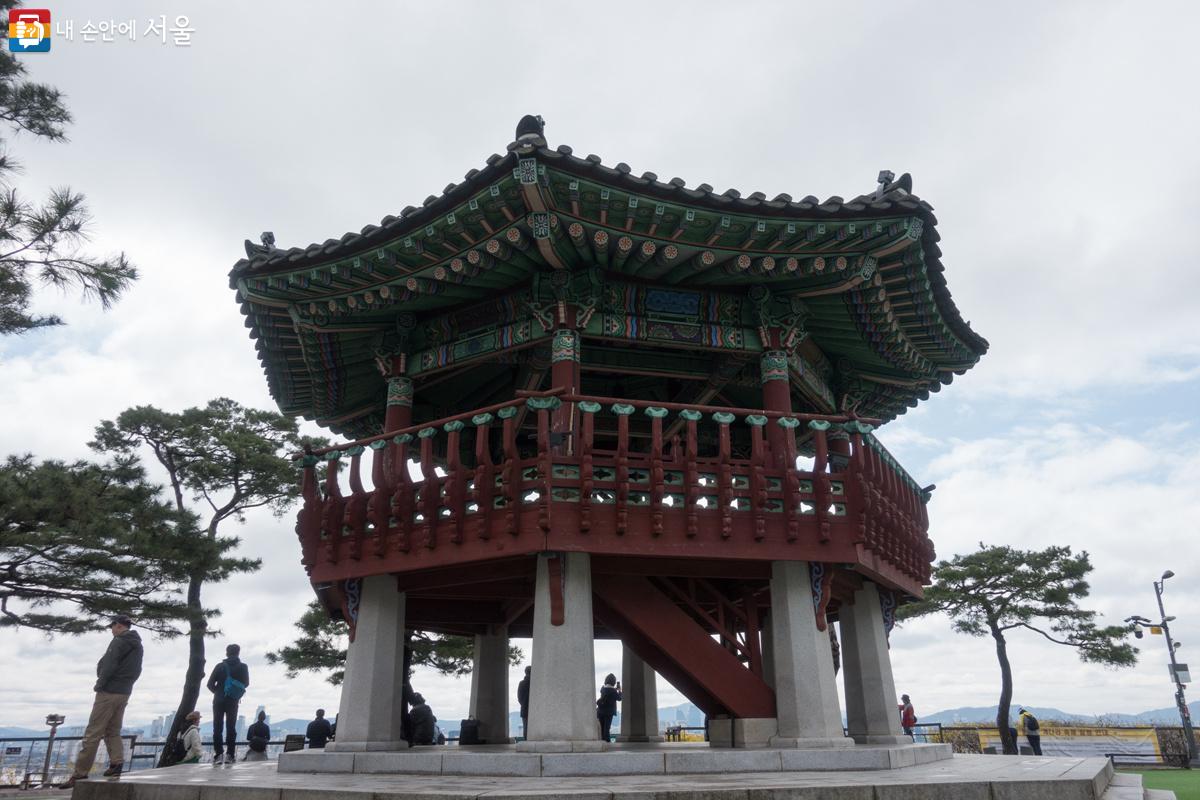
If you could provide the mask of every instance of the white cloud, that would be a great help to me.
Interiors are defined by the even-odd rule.
[[[1117,624],[1128,615],[1157,616],[1151,583],[1168,567],[1180,574],[1167,585],[1167,613],[1176,613],[1175,633],[1181,641],[1197,640],[1200,622],[1187,613],[1200,601],[1199,576],[1187,570],[1195,562],[1195,520],[1200,518],[1200,437],[1177,425],[1168,425],[1135,438],[1103,426],[1057,424],[1045,427],[1010,429],[986,439],[952,443],[925,471],[939,486],[929,506],[931,533],[942,559],[975,550],[980,542],[1032,549],[1065,544],[1091,555],[1090,596],[1081,605],[1099,611],[1107,624]],[[1016,698],[1023,702],[1080,713],[1135,712],[1171,705],[1171,689],[1165,674],[1166,649],[1158,637],[1142,639],[1140,664],[1133,669],[1113,670],[1079,663],[1071,649],[1046,643],[1033,633],[1011,633],[1009,650],[1015,671]],[[944,617],[908,622],[894,635],[892,652],[898,690],[920,697],[927,712],[950,707],[991,705],[999,695],[999,674],[991,638],[974,639],[953,633]]]
[[[1089,549],[1096,564],[1093,601],[1113,618],[1149,609],[1149,582],[1165,565],[1177,568],[1170,603],[1196,607],[1182,564],[1197,564],[1197,436],[1189,429],[1130,430],[1129,418],[1171,401],[1193,419],[1200,362],[1200,299],[1188,287],[1200,154],[1192,142],[1200,114],[1189,78],[1200,70],[1195,4],[1164,2],[1130,11],[1125,7],[866,4],[836,9],[766,2],[757,13],[731,14],[717,3],[619,3],[520,17],[495,4],[357,6],[357,44],[334,59],[304,58],[320,4],[257,3],[238,10],[239,29],[260,32],[252,46],[230,31],[218,7],[188,9],[197,32],[191,50],[148,43],[62,43],[30,69],[65,92],[76,118],[68,145],[16,140],[26,192],[67,183],[87,193],[96,216],[96,251],[127,250],[145,276],[111,314],[47,292],[38,307],[62,312],[71,326],[0,341],[0,454],[30,450],[42,458],[83,456],[95,423],[137,403],[179,410],[219,395],[270,407],[263,377],[225,277],[245,238],[273,229],[284,247],[342,235],[437,192],[506,144],[521,113],[543,113],[550,140],[660,174],[752,192],[851,196],[873,187],[878,168],[913,172],[916,192],[937,206],[948,281],[961,311],[993,345],[981,365],[881,434],[914,474],[939,485],[931,507],[934,541],[945,556],[983,540],[1032,547],[1055,541]],[[264,557],[264,571],[205,591],[255,666],[255,692],[278,714],[302,716],[318,704],[336,708],[335,691],[311,676],[288,683],[260,654],[286,641],[309,593],[289,522],[254,515],[242,532],[245,553]],[[58,700],[85,713],[90,670],[103,638],[55,639],[5,632],[0,672],[21,677],[0,686],[1,721],[35,723]],[[1160,657],[1117,675],[1078,666],[1067,652],[1017,641],[1018,697],[1083,711],[1167,705]],[[996,678],[987,644],[945,634],[910,649],[905,640],[939,630],[928,620],[899,633],[893,648],[898,679],[926,708],[992,702]],[[182,645],[154,643],[129,718],[157,716],[175,703],[183,660]],[[465,713],[465,683],[424,676],[448,720]],[[79,20],[108,14],[116,4],[63,2],[54,13]],[[619,664],[619,647],[597,647],[598,675]],[[157,15],[157,4],[120,3],[121,18]],[[670,58],[648,56],[647,47],[670,40]],[[522,45],[518,78],[508,78],[516,41]]]

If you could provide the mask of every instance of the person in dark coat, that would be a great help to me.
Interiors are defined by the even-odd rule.
[[[410,711],[410,719],[413,732],[411,745],[432,745],[436,743],[436,718],[420,693],[414,693],[412,697],[413,705]]]
[[[531,666],[526,666],[523,679],[519,683],[517,689],[517,697],[520,709],[520,715],[522,722],[522,733],[525,739],[529,737],[528,720],[529,698],[531,679]]]
[[[236,737],[236,725],[240,700],[249,684],[248,666],[240,661],[240,645],[231,644],[226,647],[226,659],[216,665],[207,682],[207,687],[213,694],[213,726],[214,764],[235,763]],[[228,759],[224,754],[226,741],[228,745]]]
[[[623,699],[620,683],[612,673],[606,676],[604,684],[601,688],[599,698],[596,702],[597,706],[597,714],[600,724],[600,740],[604,742],[610,741],[611,735],[611,723],[617,712],[617,703]]]
[[[326,718],[324,709],[316,709],[316,718],[308,724],[306,731],[309,749],[319,749],[324,748],[333,735],[332,726]]]
[[[249,750],[243,760],[247,761],[260,761],[267,760],[267,747],[271,735],[269,726],[266,722],[266,710],[258,712],[257,720],[249,726],[246,732],[246,738]]]
[[[76,760],[73,774],[61,787],[72,788],[77,780],[86,779],[93,765],[100,741],[104,739],[109,759],[109,766],[103,774],[107,777],[119,776],[123,770],[124,758],[124,746],[120,734],[124,713],[135,683],[142,671],[143,649],[139,634],[132,629],[132,619],[124,614],[113,618],[109,626],[112,637],[104,655],[97,664],[94,703]]]

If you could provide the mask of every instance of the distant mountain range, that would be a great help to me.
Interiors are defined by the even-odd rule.
[[[1054,708],[1021,705],[1014,702],[1011,706],[1014,719],[1018,709],[1024,707],[1035,715],[1041,721],[1061,721],[1096,724],[1103,723],[1118,725],[1178,725],[1180,721],[1178,709],[1174,707],[1162,708],[1134,714],[1108,713],[1099,715],[1077,714]],[[963,707],[945,710],[930,714],[917,713],[919,723],[940,723],[944,725],[967,723],[994,723],[998,708],[994,705],[989,707]],[[1188,705],[1193,719],[1200,711],[1200,700]]]

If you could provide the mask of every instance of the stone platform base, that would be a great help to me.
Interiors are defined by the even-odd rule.
[[[578,777],[485,777],[430,775],[279,773],[272,762],[241,763],[230,767],[192,765],[128,774],[119,780],[80,782],[72,800],[514,800],[520,798],[587,800],[940,800],[1125,800],[1125,790],[1139,789],[1114,779],[1110,763],[1105,759],[959,755],[950,758],[898,769],[829,771],[730,771],[705,774],[601,775]]]
[[[598,752],[525,752],[520,746],[500,745],[424,747],[395,752],[342,753],[305,750],[280,755],[278,769],[280,773],[351,773],[460,776],[557,777],[601,775],[660,775],[802,771],[889,770],[949,759],[953,748],[947,744],[908,744],[900,746],[852,746],[836,749],[723,749],[696,743],[646,744],[627,743],[609,744],[600,752],[601,742],[591,743]]]

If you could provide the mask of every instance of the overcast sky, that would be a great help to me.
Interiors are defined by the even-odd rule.
[[[63,314],[69,326],[0,340],[0,454],[30,451],[40,458],[83,457],[95,423],[139,403],[177,410],[223,395],[263,408],[273,405],[226,277],[247,239],[271,229],[283,248],[340,236],[435,194],[508,144],[521,114],[541,113],[548,141],[665,176],[749,192],[853,196],[873,188],[879,169],[913,173],[915,193],[935,205],[949,285],[962,314],[993,346],[976,369],[882,431],[881,437],[922,484],[935,483],[930,532],[943,558],[987,544],[1086,548],[1095,563],[1091,604],[1111,621],[1155,611],[1151,580],[1174,568],[1166,599],[1185,659],[1200,643],[1200,436],[1195,417],[1200,394],[1200,305],[1192,244],[1200,214],[1196,34],[1200,15],[1194,3],[552,3],[145,3],[52,3],[55,20],[73,20],[75,41],[55,37],[51,54],[22,56],[33,77],[61,88],[75,117],[67,145],[16,138],[9,147],[24,164],[21,189],[36,196],[62,183],[87,193],[95,216],[94,251],[126,251],[144,276],[110,314],[48,291],[38,308]],[[206,589],[205,600],[224,612],[209,664],[226,641],[239,641],[253,674],[245,705],[265,703],[274,717],[308,716],[317,705],[337,708],[337,692],[315,676],[289,681],[261,655],[285,643],[310,593],[290,520],[256,515],[240,531],[243,555],[263,557],[263,571]],[[1017,633],[1010,642],[1018,702],[1083,713],[1134,712],[1173,704],[1161,638],[1146,639],[1139,666],[1118,672],[1080,664],[1069,650]],[[92,669],[108,634],[53,639],[5,630],[0,638],[0,724],[38,726],[49,711],[82,725],[91,702]],[[1000,683],[991,642],[953,634],[946,619],[927,619],[895,631],[891,649],[898,690],[912,695],[920,716],[949,707],[993,705]],[[176,706],[186,657],[183,644],[152,641],[126,719],[139,724]],[[415,682],[444,721],[466,716],[469,682],[419,674]],[[142,38],[146,19],[187,14],[195,31],[190,48]],[[84,22],[138,20],[138,40],[83,42]],[[597,647],[597,674],[619,670],[619,645]],[[683,701],[664,684],[660,705]]]

